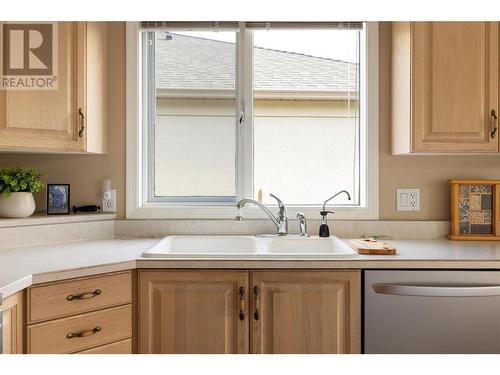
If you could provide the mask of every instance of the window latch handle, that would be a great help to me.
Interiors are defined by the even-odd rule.
[[[241,126],[245,120],[245,102],[243,101],[241,101],[240,106],[240,116],[238,121]]]

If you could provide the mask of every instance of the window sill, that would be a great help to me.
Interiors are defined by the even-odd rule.
[[[0,228],[40,225],[56,224],[73,223],[82,222],[99,221],[112,220],[116,219],[116,213],[83,213],[64,215],[47,215],[43,211],[42,213],[38,213],[26,218],[0,218]]]
[[[127,219],[174,219],[213,220],[234,220],[239,211],[233,206],[168,206],[153,205],[127,209]],[[360,207],[356,208],[336,206],[329,206],[328,208],[334,211],[336,215],[330,215],[328,220],[378,220],[378,209],[375,207]],[[288,206],[287,209],[289,220],[294,219],[298,211],[303,213],[307,219],[316,220],[321,220],[320,212],[322,208],[321,206],[310,206],[306,207]],[[260,209],[254,206],[246,206],[241,210],[242,218],[252,220],[259,220],[268,219],[267,215]],[[276,206],[268,206],[272,212],[277,210]]]

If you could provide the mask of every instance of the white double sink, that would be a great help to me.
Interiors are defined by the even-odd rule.
[[[358,257],[357,252],[337,237],[321,238],[317,237],[281,236],[258,237],[252,236],[220,236],[206,235],[190,236],[173,235],[164,238],[150,249],[143,253],[143,257],[154,258],[211,259],[326,259],[349,258]]]

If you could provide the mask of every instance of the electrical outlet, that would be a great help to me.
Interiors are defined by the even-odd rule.
[[[108,196],[103,196],[106,194],[103,194],[102,203],[102,212],[112,212],[110,213],[116,212],[116,191],[115,189],[111,189]]]
[[[416,188],[409,188],[401,189],[396,189],[397,211],[420,211],[420,189]]]

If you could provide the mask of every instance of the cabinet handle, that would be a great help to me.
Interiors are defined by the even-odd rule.
[[[491,138],[495,138],[496,137],[497,127],[497,117],[495,109],[492,109],[490,113],[491,115],[493,124],[491,132]]]
[[[77,300],[81,300],[86,299],[93,298],[101,294],[102,294],[102,290],[98,289],[97,288],[94,292],[81,294],[77,295],[73,295],[71,294],[66,297],[66,298],[68,301]]]
[[[260,297],[259,299],[260,290],[258,286],[254,286],[255,303],[254,319],[259,321],[260,317],[260,312],[259,314],[260,306]]]
[[[239,319],[242,321],[244,321],[245,317],[245,289],[244,287],[240,287],[239,290]]]
[[[77,337],[86,337],[91,336],[101,331],[102,329],[102,327],[101,326],[97,326],[90,330],[73,333],[68,333],[66,336],[67,339],[71,339]]]
[[[84,135],[83,134],[85,128],[84,124],[85,118],[85,116],[82,110],[82,108],[79,108],[78,112],[80,116],[80,129],[78,133],[78,135],[80,138]]]

